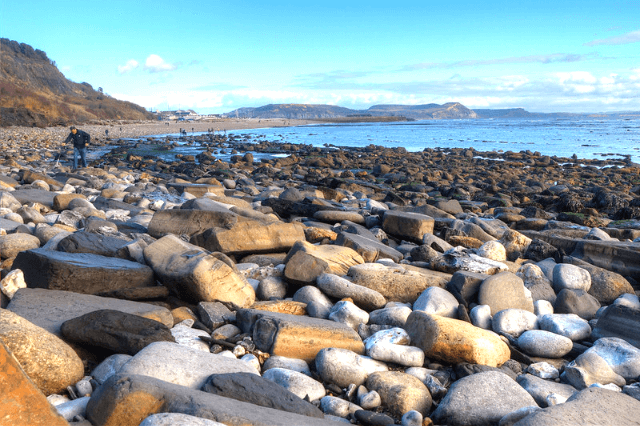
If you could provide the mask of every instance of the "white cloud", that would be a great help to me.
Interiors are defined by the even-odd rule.
[[[160,56],[155,54],[150,54],[147,58],[145,62],[144,69],[148,71],[153,73],[157,73],[171,71],[177,69],[177,65],[165,62]]]
[[[118,71],[120,74],[124,74],[129,72],[133,70],[134,69],[138,68],[139,64],[136,60],[132,59],[126,62],[126,64],[122,66],[118,66]]]
[[[585,44],[585,46],[606,45],[616,45],[627,44],[631,43],[640,42],[640,30],[635,30],[622,35],[610,37],[607,38],[594,40]]]

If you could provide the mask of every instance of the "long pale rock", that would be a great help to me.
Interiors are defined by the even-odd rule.
[[[227,211],[184,210],[178,209],[169,209],[167,210],[160,210],[155,212],[148,227],[148,233],[155,238],[160,238],[168,234],[183,235],[191,236],[203,232],[208,229],[216,227],[229,228],[233,226],[238,220],[237,214]]]
[[[74,384],[83,377],[84,369],[82,361],[71,347],[59,338],[16,314],[8,310],[0,309],[0,338],[17,359],[24,370],[44,394],[48,395],[64,391],[67,386]]]
[[[494,333],[474,326],[466,322],[454,319],[432,315],[419,311],[414,311],[409,316],[405,328],[411,338],[411,344],[424,350],[426,357],[440,360],[450,363],[459,363],[466,362],[497,367],[501,365],[510,358],[510,351],[507,345]]]
[[[194,245],[184,242],[174,235],[168,235],[151,244],[144,249],[144,256],[146,261],[152,268],[164,285],[168,287],[180,297],[193,303],[219,301],[232,303],[240,307],[249,307],[255,302],[255,292],[249,283],[228,265],[213,255]]]
[[[264,407],[184,387],[146,376],[117,374],[95,391],[87,407],[87,418],[95,426],[137,426],[149,415],[157,413],[181,413],[216,421],[229,426],[279,426],[302,425],[316,426],[341,424],[329,420],[310,417]]]
[[[241,309],[236,313],[238,326],[246,333],[251,333],[257,348],[263,351],[275,355],[312,361],[320,350],[331,347],[347,349],[359,354],[364,354],[364,345],[357,332],[347,325],[333,321],[302,316],[276,313],[251,309]]]
[[[211,374],[216,374],[240,372],[258,374],[255,369],[248,364],[235,358],[231,358],[218,354],[214,354],[171,342],[155,342],[145,347],[119,369],[119,373],[128,374],[144,375],[193,389],[201,389]]]
[[[356,234],[345,232],[340,232],[334,244],[351,248],[360,254],[364,258],[366,262],[374,262],[381,258],[386,258],[391,259],[395,262],[398,262],[404,258],[403,254],[391,247],[378,241]]]
[[[299,223],[272,222],[267,224],[252,220],[236,222],[230,229],[224,228],[213,228],[204,232],[202,246],[209,251],[217,251],[232,255],[284,252],[290,250],[296,242],[305,240],[304,226]]]
[[[62,290],[88,294],[92,294],[121,289],[154,286],[155,282],[153,271],[148,266],[126,260],[86,253],[67,253],[48,250],[41,248],[20,252],[14,261],[12,269],[22,269],[28,288],[44,288],[52,290]]]
[[[345,275],[351,266],[364,263],[364,259],[355,251],[347,247],[331,245],[324,245],[316,246],[305,241],[298,241],[291,249],[285,259],[285,268],[284,275],[286,279],[298,284],[307,284],[314,283],[317,277],[324,273],[331,273],[337,275]]]
[[[103,309],[111,309],[137,315],[158,321],[170,328],[174,325],[170,310],[164,307],[150,304],[64,291],[25,288],[17,290],[7,309],[26,319],[32,323],[56,335],[61,336],[60,328],[64,322],[91,312]]]
[[[2,414],[0,414],[0,423],[4,425],[19,426],[69,426],[66,421],[48,401],[44,395],[25,372],[18,361],[0,339],[0,390],[0,407],[2,407]]]
[[[317,287],[325,293],[326,295],[340,299],[345,298],[351,298],[355,304],[369,311],[382,308],[386,305],[386,299],[380,293],[367,287],[356,284],[342,277],[332,274],[322,274],[317,279]]]
[[[368,263],[351,267],[348,272],[354,283],[369,288],[378,292],[389,301],[407,302],[411,303],[415,302],[423,291],[429,287],[445,287],[451,278],[451,275],[444,273],[421,268],[419,273],[414,270],[410,270],[400,265],[386,266],[379,263]]]

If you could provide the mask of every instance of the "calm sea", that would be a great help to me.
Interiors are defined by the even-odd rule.
[[[256,142],[262,140],[303,144],[310,144],[314,146],[363,147],[373,144],[388,147],[403,147],[410,151],[420,151],[426,148],[473,148],[479,151],[537,151],[544,155],[564,157],[570,157],[575,153],[579,158],[598,159],[621,158],[628,155],[634,163],[640,163],[640,119],[502,119],[436,120],[390,123],[328,124],[227,131],[230,135],[251,135],[250,141]],[[197,154],[202,151],[202,147],[182,146],[171,153]],[[224,160],[230,156],[230,152],[219,152],[217,157]],[[270,156],[257,153],[256,159]]]

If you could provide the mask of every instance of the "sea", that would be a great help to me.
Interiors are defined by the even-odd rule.
[[[386,147],[403,147],[408,151],[416,152],[429,148],[473,148],[478,152],[536,151],[544,155],[570,158],[575,154],[580,159],[619,159],[628,158],[635,163],[640,163],[640,117],[628,118],[588,118],[490,119],[428,120],[406,122],[318,124],[312,124],[303,126],[234,130],[226,132],[245,138],[249,142],[269,141],[312,145],[319,147],[365,147],[371,144]],[[166,155],[185,154],[196,154],[202,151],[201,147],[184,144]],[[223,161],[231,156],[231,152],[222,150],[215,155]],[[255,159],[274,157],[273,154],[254,153]],[[178,139],[178,135],[165,135]],[[195,132],[188,135],[202,134]]]

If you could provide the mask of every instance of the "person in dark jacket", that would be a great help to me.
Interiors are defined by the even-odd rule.
[[[74,151],[73,169],[76,170],[78,167],[78,155],[80,156],[82,167],[87,167],[86,154],[88,147],[90,143],[90,135],[86,132],[79,130],[74,126],[70,126],[70,133],[63,143],[64,144],[68,143],[69,141],[73,141]]]

